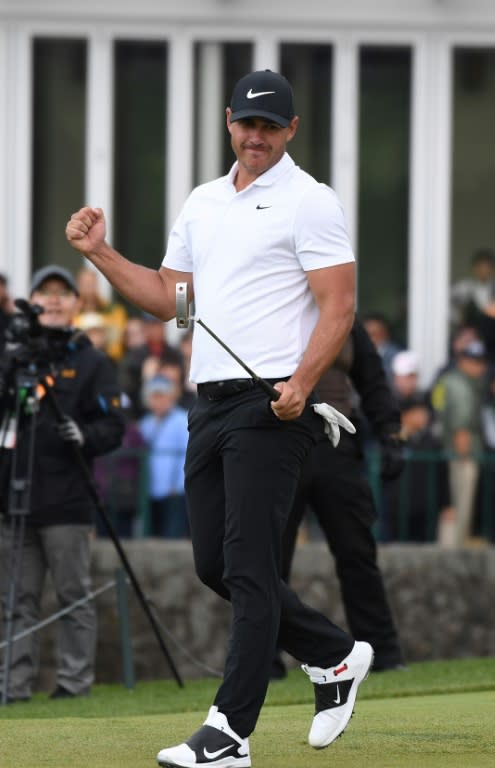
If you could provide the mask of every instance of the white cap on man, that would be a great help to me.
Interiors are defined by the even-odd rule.
[[[397,376],[406,376],[418,374],[418,360],[416,354],[411,350],[404,350],[399,352],[393,357],[391,366],[393,374]]]

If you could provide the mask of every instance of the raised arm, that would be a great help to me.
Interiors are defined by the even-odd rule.
[[[99,208],[84,207],[72,215],[66,227],[66,237],[71,246],[82,253],[109,281],[118,293],[143,310],[165,321],[175,317],[176,313],[175,287],[177,282],[188,282],[191,298],[193,294],[192,277],[190,273],[179,272],[165,267],[155,270],[129,261],[106,242],[106,224],[103,211]]]

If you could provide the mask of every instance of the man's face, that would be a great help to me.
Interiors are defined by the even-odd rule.
[[[492,262],[488,260],[481,260],[474,265],[473,270],[475,278],[480,282],[488,282],[494,279],[495,275],[494,267]]]
[[[416,373],[412,373],[410,374],[399,375],[395,374],[393,377],[394,387],[400,395],[407,398],[414,394],[418,386],[418,377]]]
[[[387,335],[386,330],[380,322],[371,319],[364,322],[364,326],[370,338],[376,347],[379,348],[387,339]]]
[[[458,366],[461,371],[470,378],[477,379],[481,378],[486,374],[487,366],[486,360],[482,358],[478,359],[462,355],[460,355],[458,359]]]
[[[43,307],[44,311],[39,317],[40,324],[44,326],[57,328],[70,326],[74,317],[77,313],[79,308],[79,299],[64,281],[54,277],[44,281],[39,288],[32,293],[30,300],[31,304],[37,304]]]
[[[298,120],[297,116],[292,119],[288,127],[284,128],[275,123],[260,117],[246,118],[231,122],[230,117],[232,113],[231,109],[227,107],[227,127],[231,136],[231,144],[240,166],[246,171],[248,175],[254,178],[264,173],[276,164],[281,158],[285,152],[287,143],[293,138],[297,130]]]

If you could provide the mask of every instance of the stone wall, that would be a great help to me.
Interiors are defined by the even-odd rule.
[[[380,548],[379,559],[393,612],[396,620],[406,661],[440,659],[495,655],[495,547],[448,552],[431,545],[388,545]],[[188,655],[213,671],[222,669],[230,619],[230,606],[201,584],[194,573],[190,543],[144,539],[124,542],[125,550],[142,589],[162,625],[165,644],[182,678],[204,676],[207,672],[192,662]],[[307,543],[296,551],[292,584],[306,602],[324,611],[335,623],[346,626],[332,559],[323,543]],[[138,681],[171,677],[172,673],[140,604],[129,586],[129,603],[135,676]],[[97,683],[122,681],[122,669],[116,591],[111,589],[97,598],[99,629],[97,672]],[[94,587],[113,579],[120,564],[113,544],[106,540],[97,540],[94,547]],[[45,690],[53,685],[53,649],[54,627],[42,630],[42,670],[40,687]],[[45,614],[56,609],[49,589],[43,606]]]

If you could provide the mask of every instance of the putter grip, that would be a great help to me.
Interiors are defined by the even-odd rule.
[[[270,384],[262,378],[258,378],[258,383],[261,388],[270,396],[271,400],[276,401],[280,398],[280,392],[277,390]]]

